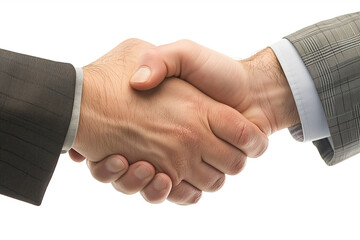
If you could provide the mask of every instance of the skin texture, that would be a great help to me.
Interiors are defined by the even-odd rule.
[[[211,97],[219,101],[232,107],[240,112],[248,119],[254,123],[265,133],[269,135],[277,131],[300,123],[296,106],[288,83],[281,67],[273,51],[269,48],[264,49],[255,55],[242,61],[236,61],[228,57],[188,40],[182,40],[174,43],[149,49],[142,52],[138,65],[138,70],[132,78],[130,83],[135,89],[142,90],[148,90],[153,88],[169,77],[178,77],[190,83]],[[148,74],[144,74],[144,69],[147,69]]]
[[[113,155],[103,159],[103,160],[96,163],[87,161],[87,165],[94,178],[103,183],[112,183],[117,190],[125,194],[133,194],[140,191],[144,199],[149,202],[155,204],[163,202],[168,196],[172,187],[172,183],[170,177],[163,173],[155,173],[154,167],[146,161],[140,161],[133,164],[129,165],[127,159],[120,155]],[[183,196],[173,199],[175,203],[190,204],[198,201],[201,196],[201,191],[195,189],[191,189],[192,191],[187,193],[187,198],[183,200]],[[73,149],[70,149],[69,154],[70,158],[76,162],[82,162],[86,158]],[[146,177],[140,177],[136,174],[136,170],[140,165],[148,169],[149,175]],[[113,167],[108,167],[109,165],[113,165]]]
[[[123,171],[144,180],[133,184],[133,192],[148,189],[147,194],[142,194],[146,199],[152,201],[158,197],[150,195],[156,190],[164,195],[164,191],[169,188],[167,174],[170,178],[173,186],[169,199],[181,204],[197,202],[201,195],[201,191],[216,191],[224,184],[225,174],[237,174],[243,168],[247,154],[254,157],[262,154],[267,146],[267,137],[257,126],[247,120],[237,111],[208,97],[184,81],[174,78],[168,80],[155,89],[147,92],[134,91],[129,85],[129,80],[137,66],[140,53],[154,46],[134,38],[123,43],[95,62],[83,68],[84,72],[84,81],[80,119],[78,131],[71,154],[81,160],[83,156],[87,158],[89,167],[97,179],[104,181],[113,181],[114,178],[100,177],[110,172],[101,169],[108,167],[106,162],[99,161],[115,153],[124,155],[132,166],[128,167],[125,160],[118,157],[112,158],[112,163],[117,169],[121,169],[120,165],[126,166],[117,175],[125,177]],[[132,185],[130,181],[114,181],[113,186],[120,191],[124,190],[124,183]],[[151,165],[147,165],[141,160],[145,160],[153,165],[158,174],[151,170]],[[150,181],[149,185],[144,186],[140,184]],[[157,201],[164,200],[162,195]]]
[[[150,90],[169,77],[178,77],[190,83],[214,99],[230,106],[240,112],[249,120],[254,123],[265,133],[269,135],[279,130],[293,126],[300,122],[294,99],[287,81],[282,69],[273,51],[269,48],[264,49],[255,55],[242,61],[236,61],[228,57],[188,40],[183,40],[170,44],[145,50],[141,55],[139,60],[138,69],[148,68],[151,73],[149,77],[145,78],[135,73],[130,83],[135,89],[142,90]]]

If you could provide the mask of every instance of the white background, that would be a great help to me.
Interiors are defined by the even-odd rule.
[[[93,180],[85,164],[74,164],[66,154],[61,157],[41,207],[36,207],[0,195],[0,239],[278,239],[360,239],[360,233],[360,155],[333,167],[327,167],[311,143],[299,143],[292,139],[286,129],[271,136],[268,151],[258,159],[249,159],[246,167],[240,175],[228,178],[224,187],[218,192],[204,195],[197,205],[185,207],[166,202],[159,205],[152,205],[144,201],[140,195],[126,196],[117,192],[109,185],[102,184]],[[158,45],[185,38],[190,39],[237,59],[245,58],[296,30],[319,21],[360,10],[360,1],[270,1],[198,1],[141,1],[105,1],[89,2],[62,1],[56,2],[20,2],[12,1],[0,3],[0,48],[71,63],[79,67],[83,66],[98,58],[127,38],[137,37]]]

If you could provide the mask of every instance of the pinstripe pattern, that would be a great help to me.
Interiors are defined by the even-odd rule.
[[[73,66],[69,64],[59,63],[15,53],[0,49],[0,193],[8,196],[34,204],[40,205],[47,186],[50,180],[62,148],[70,121],[71,117],[74,95],[76,74]]]
[[[328,139],[314,141],[314,144],[318,149],[327,164],[331,165],[335,164],[360,152],[360,127],[359,123],[360,119],[360,59],[360,12],[357,12],[321,22],[303,29],[286,37],[292,43],[299,53],[313,79],[323,106],[329,127],[334,148],[332,148]]]

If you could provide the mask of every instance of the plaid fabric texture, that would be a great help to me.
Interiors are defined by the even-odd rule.
[[[346,159],[360,152],[360,73],[360,12],[357,12],[321,22],[305,28],[286,37],[284,37],[292,43],[299,53],[314,81],[318,93],[324,109],[331,135],[333,147],[328,139],[323,139],[313,142],[328,165],[333,165]]]

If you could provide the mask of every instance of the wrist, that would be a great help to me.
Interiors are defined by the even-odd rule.
[[[78,152],[84,156],[90,161],[96,162],[113,153],[120,153],[126,155],[126,150],[134,143],[129,141],[130,137],[134,131],[129,124],[132,120],[126,110],[120,106],[129,106],[130,99],[129,94],[125,89],[130,89],[130,87],[125,87],[124,84],[129,84],[117,76],[113,70],[115,67],[109,64],[103,65],[96,63],[83,67],[83,90],[78,130],[74,143],[73,148]],[[115,148],[119,150],[118,152],[111,152]],[[112,138],[114,140],[110,142],[106,141]]]
[[[79,119],[78,130],[74,141],[73,148],[78,151],[81,152],[84,147],[84,140],[88,139],[91,129],[89,126],[89,121],[91,122],[91,114],[88,113],[92,112],[93,114],[92,115],[94,115],[94,111],[90,111],[90,107],[95,105],[91,103],[91,97],[94,93],[92,84],[91,84],[93,76],[91,75],[91,71],[88,67],[84,67],[82,68],[83,72],[83,86],[81,99],[81,103]]]
[[[299,124],[300,120],[295,101],[290,87],[283,70],[275,54],[271,48],[267,48],[263,51],[266,51],[266,57],[264,58],[264,62],[269,68],[266,72],[267,77],[267,81],[269,81],[269,88],[266,89],[269,100],[271,108],[271,112],[273,113],[275,121],[277,124],[277,130],[279,130],[293,126]]]
[[[249,72],[249,78],[254,84],[258,85],[259,92],[255,97],[260,109],[262,110],[268,120],[270,131],[271,134],[282,129],[290,127],[300,123],[299,117],[294,98],[287,80],[282,68],[275,54],[271,48],[266,48],[247,60],[248,65],[251,69]]]

